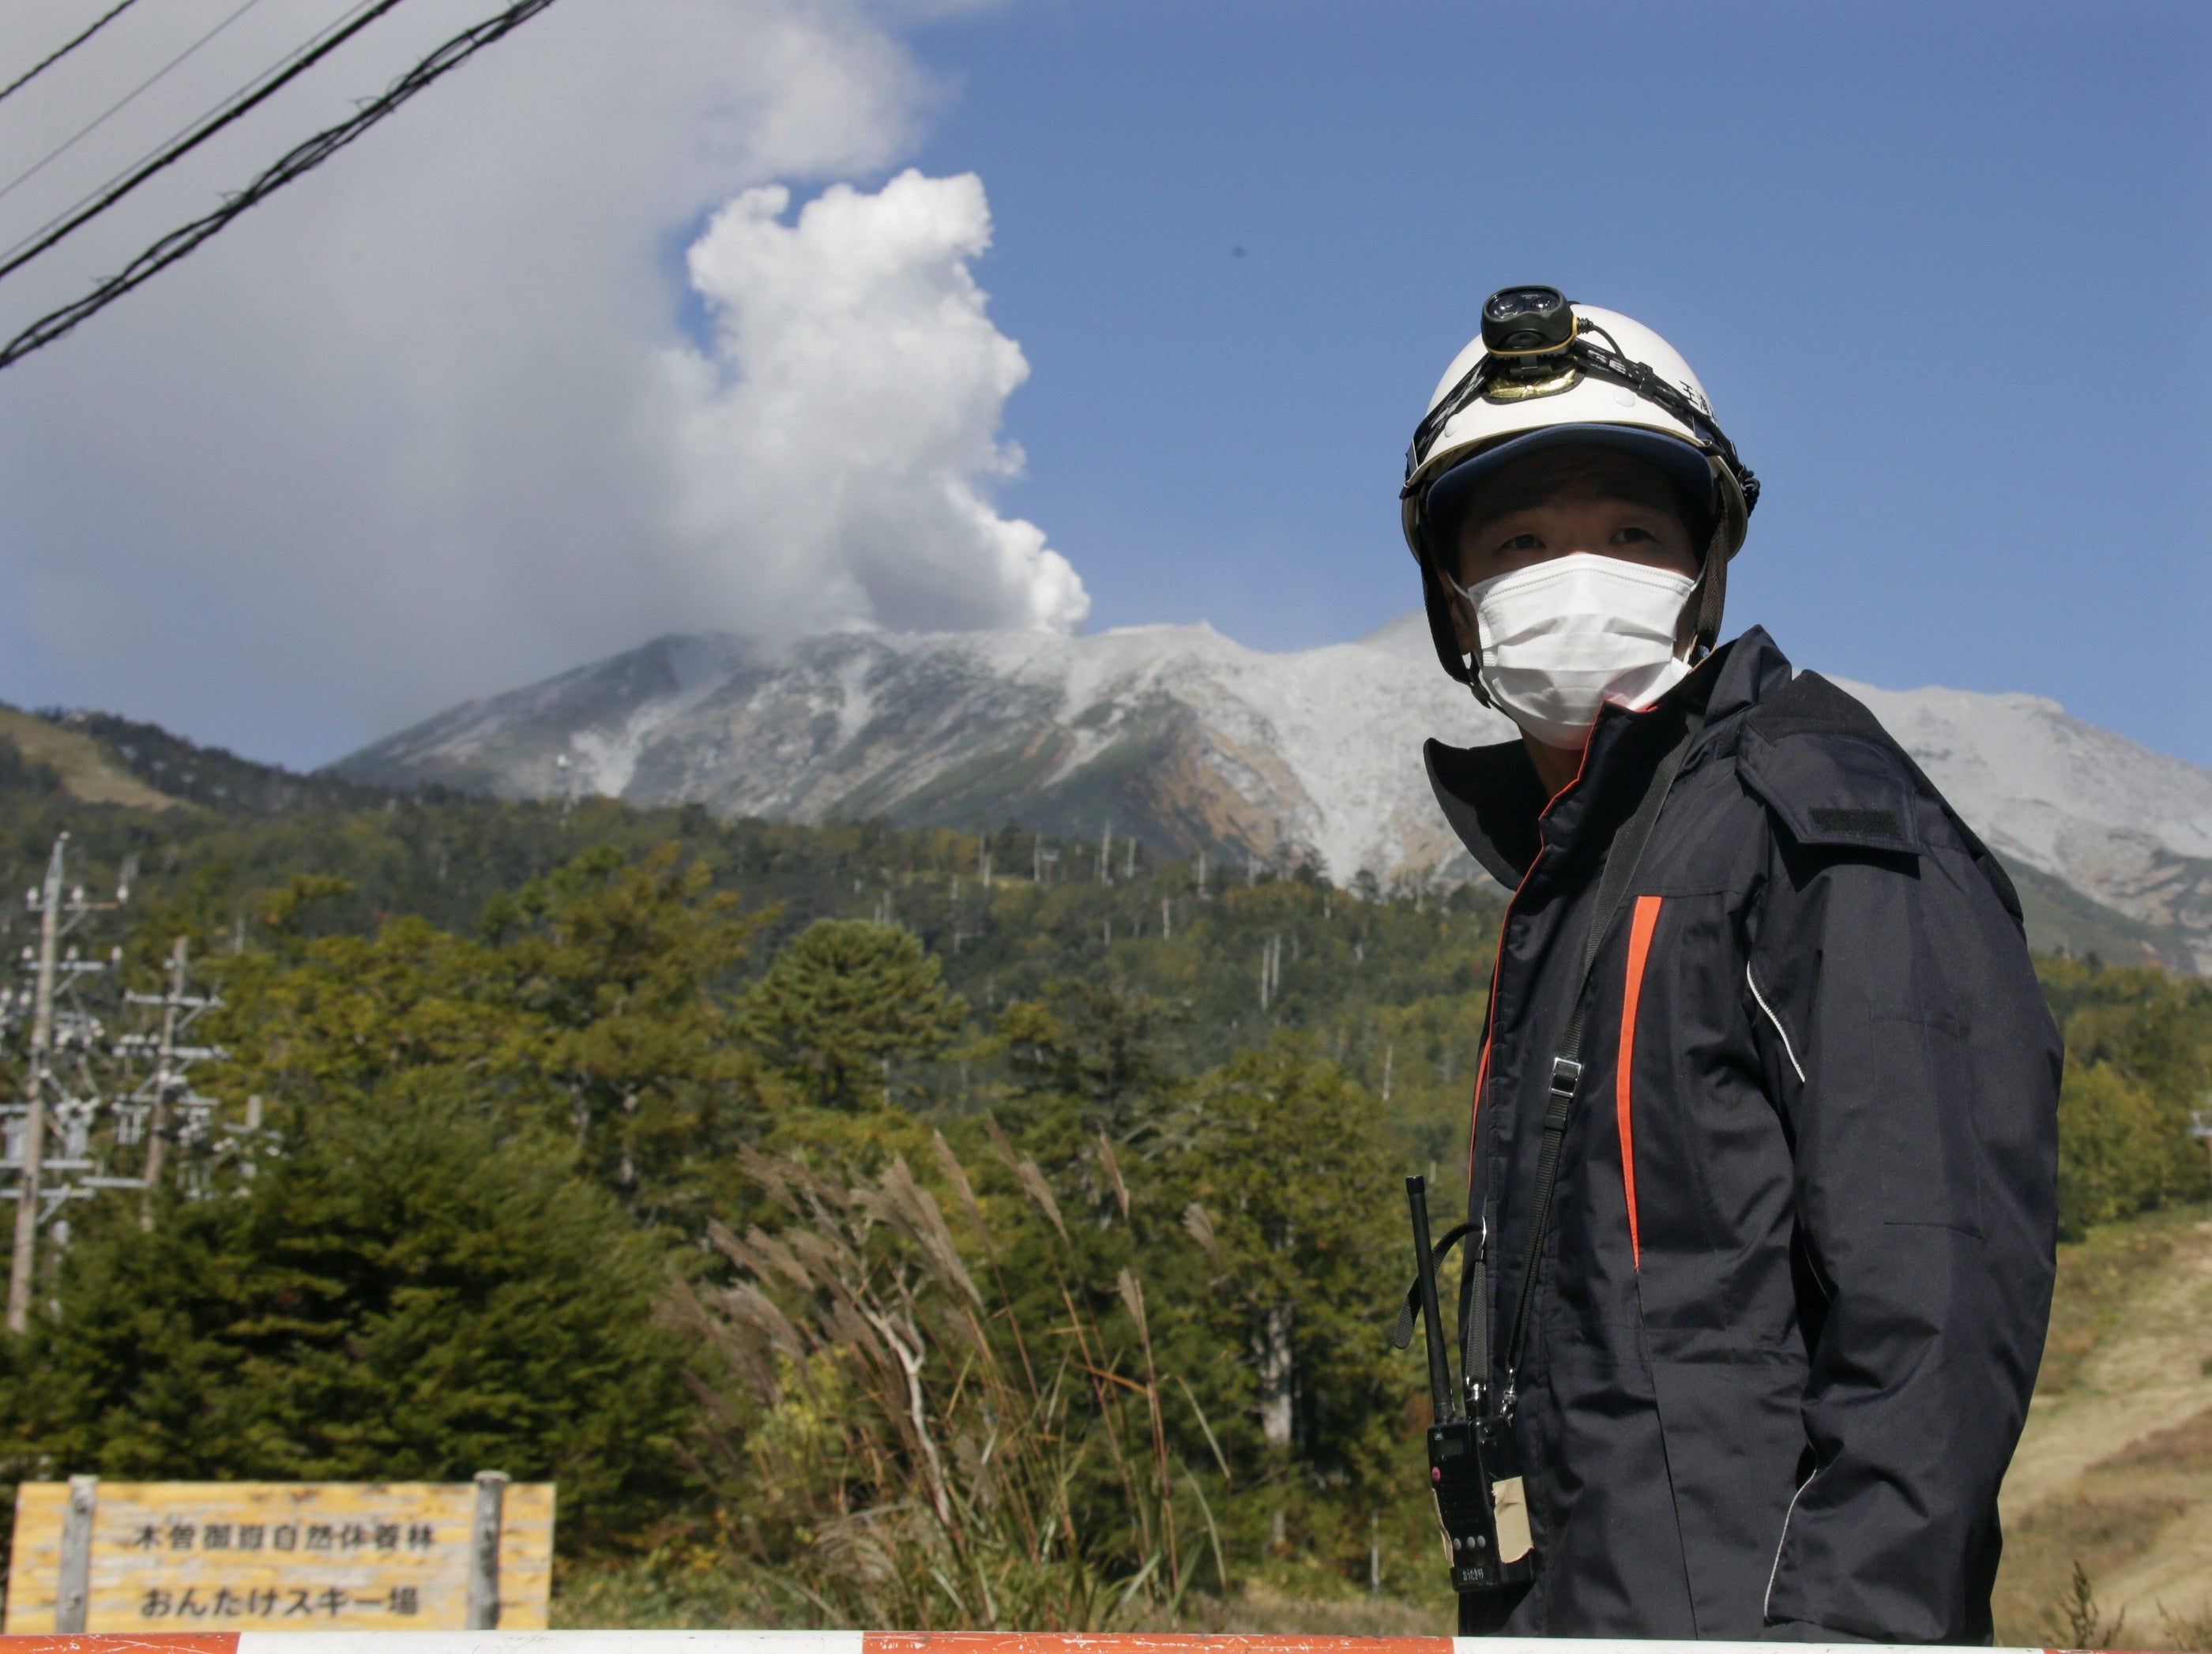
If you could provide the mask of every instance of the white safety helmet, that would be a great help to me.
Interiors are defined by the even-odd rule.
[[[1683,358],[1653,331],[1618,313],[1568,301],[1554,289],[1530,286],[1500,289],[1484,302],[1481,333],[1455,357],[1439,382],[1407,453],[1401,507],[1406,538],[1419,565],[1432,639],[1446,671],[1484,697],[1480,684],[1454,632],[1438,554],[1450,550],[1441,538],[1456,532],[1456,510],[1482,478],[1542,448],[1570,446],[1610,447],[1652,462],[1674,480],[1693,528],[1705,538],[1700,576],[1683,612],[1683,642],[1692,651],[1711,648],[1721,627],[1727,563],[1743,543],[1759,485],[1715,421],[1703,387]]]

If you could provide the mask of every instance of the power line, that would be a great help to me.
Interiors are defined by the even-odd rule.
[[[121,271],[98,284],[82,298],[37,320],[0,349],[0,370],[68,333],[85,319],[186,256],[253,206],[335,154],[436,80],[554,3],[554,0],[519,0],[505,10],[447,41],[346,121],[298,144],[212,213],[173,231],[149,246]]]
[[[401,3],[403,0],[374,0],[367,10],[317,42],[313,40],[279,70],[265,71],[264,84],[252,84],[187,132],[76,207],[10,249],[0,263],[0,279],[21,267],[110,208],[149,179],[252,110],[369,24]]]
[[[76,35],[0,90],[0,100],[3,100],[95,34],[109,22],[137,3],[137,0],[122,0]]]
[[[245,0],[243,3],[109,108],[3,186],[0,186],[0,198],[3,198],[81,141],[208,44],[261,0]]]
[[[374,0],[361,0],[359,3],[266,69],[180,127],[8,246],[0,250],[0,258],[9,257],[73,214],[142,166],[176,143],[198,125],[245,97],[297,57],[314,48],[330,32],[343,26]]]

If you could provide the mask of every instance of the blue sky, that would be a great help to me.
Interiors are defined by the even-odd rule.
[[[0,384],[0,700],[111,708],[256,757],[317,764],[436,711],[681,630],[1048,622],[1091,602],[1090,627],[1198,619],[1268,649],[1355,637],[1416,602],[1395,502],[1403,447],[1431,388],[1496,286],[1542,281],[1652,325],[1692,361],[1765,495],[1731,580],[1730,626],[1763,622],[1798,663],[1887,686],[2033,691],[2154,747],[2212,766],[2212,7],[2178,4],[1413,3],[1412,0],[565,0],[333,161]],[[0,155],[38,155],[234,12],[203,52],[0,206],[9,242],[349,9],[354,0],[167,0],[131,12],[0,109]],[[74,295],[485,11],[484,0],[411,0],[313,75],[0,291],[0,334]],[[106,0],[0,9],[0,70],[34,61]],[[1004,483],[991,436],[1000,417],[1027,471]]]
[[[1030,468],[1005,503],[1043,525],[1085,579],[1097,625],[1204,617],[1253,645],[1294,648],[1349,636],[1411,605],[1416,593],[1395,526],[1395,483],[1410,426],[1491,288],[1538,280],[1646,320],[1687,355],[1766,491],[1731,585],[1731,625],[1765,623],[1797,661],[1884,685],[2033,690],[2155,747],[2212,764],[2211,337],[2205,306],[2212,212],[2212,9],[2186,5],[1561,5],[1174,3],[1060,0],[937,23],[916,44],[950,85],[918,158],[927,171],[976,170],[988,186],[998,240],[976,271],[1036,370],[1007,409]]]

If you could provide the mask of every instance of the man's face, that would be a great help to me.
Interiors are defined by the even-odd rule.
[[[1572,553],[1595,553],[1696,577],[1701,560],[1670,482],[1656,465],[1595,448],[1565,448],[1541,453],[1485,482],[1461,517],[1456,580],[1462,587]],[[1455,592],[1449,599],[1461,648],[1473,653],[1476,634],[1472,607]]]

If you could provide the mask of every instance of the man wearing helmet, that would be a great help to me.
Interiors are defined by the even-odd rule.
[[[1431,1444],[1464,1631],[1559,1636],[1987,1643],[1999,1537],[1996,1495],[2024,1418],[2045,1329],[2053,1268],[2058,1043],[2027,956],[2017,899],[2003,870],[1865,708],[1815,673],[1798,673],[1759,628],[1717,648],[1729,560],[1742,544],[1759,486],[1718,427],[1696,377],[1662,339],[1625,317],[1522,288],[1486,303],[1482,334],[1449,368],[1409,452],[1403,514],[1443,668],[1516,723],[1522,738],[1492,747],[1426,749],[1437,800],[1474,857],[1514,892],[1503,927],[1474,1098],[1460,1395],[1483,1471],[1480,1517],[1454,1494],[1455,1449]]]

